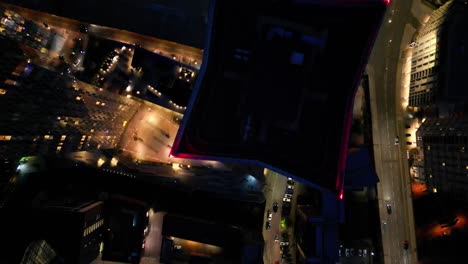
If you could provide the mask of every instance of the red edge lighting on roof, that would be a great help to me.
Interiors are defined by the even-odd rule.
[[[345,196],[343,194],[344,190],[342,189],[340,190],[339,199],[342,200],[343,200],[343,196]]]
[[[390,0],[385,0],[383,1],[387,4],[385,5],[390,5],[391,0],[390,2]]]

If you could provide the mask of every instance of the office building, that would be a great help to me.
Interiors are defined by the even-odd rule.
[[[464,29],[468,24],[468,8],[463,1],[452,0],[447,2],[435,11],[420,31],[416,32],[416,39],[411,45],[413,48],[413,55],[411,65],[411,76],[409,100],[409,106],[437,108],[436,112],[432,112],[441,115],[446,115],[464,108],[464,102],[468,96],[468,92],[465,88],[468,84],[468,80],[466,77],[467,60],[468,52],[466,48],[468,44],[468,33]]]
[[[63,260],[67,263],[76,264],[88,264],[98,256],[100,249],[100,245],[103,239],[104,221],[104,203],[100,201],[83,201],[79,199],[69,198],[55,201],[51,200],[42,205],[40,211],[37,221],[41,223],[38,227],[43,229],[41,232],[43,237]]]
[[[148,206],[142,201],[129,197],[121,195],[113,195],[106,199],[105,217],[106,221],[106,229],[104,233],[102,257],[100,258],[105,261],[112,261],[128,263],[137,263],[140,258],[144,244],[144,231],[148,223]]]
[[[468,92],[466,88],[468,84],[467,72],[468,54],[466,50],[468,43],[468,33],[464,29],[468,24],[468,8],[464,1],[451,0],[447,2],[435,11],[427,22],[417,34],[416,41],[412,43],[413,49],[409,105],[424,108],[426,117],[416,132],[416,141],[418,148],[418,159],[414,163],[412,167],[415,178],[426,183],[429,190],[443,194],[459,200],[468,200],[465,194],[468,187],[466,180],[466,159],[464,150],[466,146],[466,120],[463,116],[467,109]]]
[[[101,148],[113,148],[117,145],[125,128],[125,122],[129,120],[141,103],[122,96],[116,96],[111,93],[42,67],[30,61],[31,50],[26,50],[9,37],[2,38],[0,42],[4,51],[1,56],[3,61],[0,71],[0,81],[4,84],[0,90],[0,110],[2,114],[0,118],[0,152],[3,157],[17,161],[20,157],[40,154],[65,153],[83,150],[93,150]]]
[[[468,118],[464,117],[448,117],[446,118],[429,118],[423,122],[417,132],[418,147],[423,148],[425,181],[430,191],[439,193],[457,200],[468,201]]]

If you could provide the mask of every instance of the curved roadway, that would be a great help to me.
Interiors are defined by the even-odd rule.
[[[162,39],[154,37],[142,35],[129,31],[95,25],[89,25],[89,33],[100,37],[128,44],[136,44],[148,50],[158,53],[163,56],[173,59],[198,69],[201,65],[203,54],[203,50],[185,45]],[[26,18],[33,20],[39,24],[44,23],[51,26],[75,31],[79,31],[85,23],[68,18],[45,13],[5,3],[2,3],[3,6],[16,12]]]
[[[406,77],[401,74],[411,61],[404,51],[410,43],[412,36],[420,25],[419,21],[423,20],[425,15],[429,14],[430,9],[422,5],[420,1],[408,0],[394,0],[389,7],[369,62],[368,68],[370,91],[374,148],[376,168],[380,181],[378,185],[379,201],[384,260],[385,263],[417,263],[417,254],[409,170],[406,155],[406,148],[404,127],[405,103],[403,99],[407,97],[407,86],[401,83]],[[409,240],[409,249],[404,251],[403,244],[405,240]],[[400,144],[395,144],[395,140],[398,135]],[[391,211],[387,209],[387,203],[391,207]]]

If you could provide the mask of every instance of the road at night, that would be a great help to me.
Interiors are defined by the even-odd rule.
[[[221,163],[216,161],[200,160],[194,160],[174,158],[170,156],[171,147],[179,127],[175,120],[176,118],[181,119],[182,115],[178,113],[150,103],[144,103],[130,121],[128,122],[126,130],[120,142],[119,147],[135,161],[147,161],[169,163],[176,163],[184,165],[199,166],[208,166],[221,169],[228,169]],[[155,171],[154,165],[150,170]],[[138,167],[143,168],[143,166]]]
[[[430,10],[418,1],[396,0],[390,4],[368,65],[374,148],[376,168],[380,181],[378,185],[379,205],[384,259],[385,263],[417,263],[417,254],[409,170],[406,155],[406,148],[404,126],[404,120],[405,110],[402,106],[403,98],[408,97],[404,93],[407,87],[403,87],[401,74],[407,66],[403,53],[407,48],[416,29],[420,26],[416,21],[421,21]],[[409,251],[404,251],[403,245],[404,240],[409,240]],[[395,144],[395,140],[398,135],[401,144]],[[387,205],[392,208],[387,210]]]
[[[142,254],[142,258],[139,264],[155,264],[160,263],[160,258],[162,242],[162,229],[164,214],[166,213],[160,212],[153,213],[150,209],[149,222],[149,228],[150,226],[149,232],[145,239],[145,245]]]
[[[173,42],[153,37],[145,36],[128,31],[94,25],[91,25],[88,29],[89,34],[96,35],[100,37],[109,39],[129,44],[136,44],[146,49],[160,54],[161,55],[191,66],[195,68],[199,68],[201,64],[203,54],[202,50]],[[74,31],[79,31],[83,24],[83,23],[75,20],[48,14],[8,4],[4,4],[4,5],[25,17],[37,22],[39,24],[45,23],[53,27],[63,28]]]
[[[281,253],[280,248],[281,234],[286,231],[289,235],[289,240],[290,244],[294,244],[294,239],[293,234],[295,218],[295,210],[297,203],[297,198],[298,194],[303,192],[302,184],[295,181],[293,197],[291,200],[291,212],[289,216],[291,222],[287,230],[283,230],[280,225],[282,217],[283,200],[287,186],[287,177],[270,170],[265,170],[266,185],[264,190],[265,200],[265,214],[264,218],[263,231],[262,231],[265,243],[264,252],[264,258],[263,256],[264,263],[281,263]],[[271,228],[268,231],[265,227],[268,215],[267,216],[268,210],[272,212]],[[277,201],[279,209],[276,213],[273,210],[273,204]],[[290,250],[282,253],[285,254],[290,253],[294,260],[295,250]],[[275,236],[278,236],[279,241],[275,241]]]
[[[266,176],[266,180],[265,197],[266,201],[265,208],[265,214],[263,228],[263,235],[265,243],[264,258],[264,263],[274,263],[280,259],[280,252],[279,243],[274,241],[275,235],[281,236],[280,227],[281,213],[282,205],[282,201],[284,194],[284,189],[286,186],[286,177],[272,171],[268,170]],[[271,222],[271,228],[268,230],[266,230],[265,225],[267,218],[266,214],[269,209],[273,214]],[[273,212],[273,206],[274,202],[278,202],[279,208],[277,212]]]

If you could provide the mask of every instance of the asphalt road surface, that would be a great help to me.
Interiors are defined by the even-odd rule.
[[[402,92],[402,73],[405,60],[403,54],[410,43],[412,36],[424,18],[424,12],[428,13],[430,10],[419,1],[407,0],[393,0],[389,7],[369,62],[368,69],[370,89],[373,134],[376,168],[380,181],[378,185],[380,215],[382,226],[382,237],[385,263],[417,263],[417,255],[409,171],[407,162],[404,126],[405,110],[402,106],[402,100],[405,96]],[[404,240],[409,240],[409,251],[404,251],[403,245]],[[395,139],[398,135],[401,140],[400,144],[395,144]],[[391,209],[387,209],[387,204]]]

